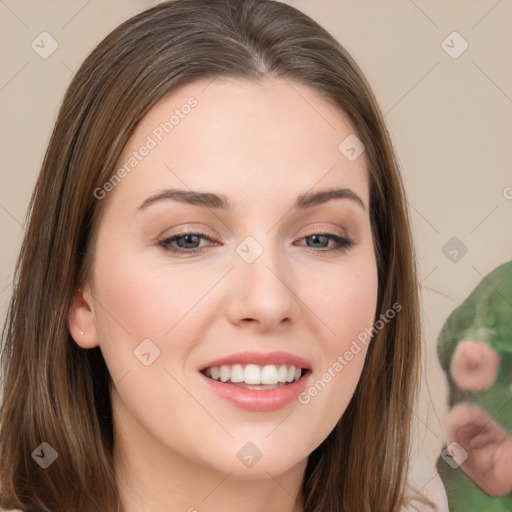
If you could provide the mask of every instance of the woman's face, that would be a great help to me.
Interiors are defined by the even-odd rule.
[[[99,345],[113,380],[112,399],[116,440],[125,451],[143,450],[155,465],[179,459],[249,478],[274,476],[304,462],[309,454],[327,437],[345,411],[359,379],[368,347],[357,336],[373,325],[377,298],[377,271],[369,217],[369,192],[365,160],[346,116],[305,86],[270,79],[256,84],[219,78],[190,84],[164,97],[141,121],[116,164],[116,176],[94,194],[107,203],[97,233],[92,280],[83,287],[83,302],[77,301],[70,327],[76,340],[84,349]],[[291,365],[306,370],[296,383],[280,383],[278,389],[247,389],[242,382],[275,382],[297,377]],[[183,200],[193,191],[211,194],[189,202],[172,199],[169,190],[184,190]],[[315,193],[329,189],[348,189],[336,198],[307,201]],[[221,196],[233,208],[225,209],[213,195]],[[302,195],[308,195],[299,206],[294,205]]]

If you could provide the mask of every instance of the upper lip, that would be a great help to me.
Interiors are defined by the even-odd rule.
[[[310,363],[303,358],[287,352],[279,351],[269,352],[265,353],[252,351],[246,351],[233,354],[226,357],[213,360],[202,366],[199,371],[205,370],[206,368],[219,367],[223,365],[244,364],[254,364],[262,366],[269,365],[292,365],[297,368],[310,369]]]

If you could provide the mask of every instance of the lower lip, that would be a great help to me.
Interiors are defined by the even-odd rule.
[[[247,389],[214,380],[200,373],[201,376],[215,393],[232,404],[242,409],[255,412],[269,412],[278,410],[298,399],[299,394],[305,390],[311,372],[309,371],[298,380],[283,387],[274,389],[260,390]]]

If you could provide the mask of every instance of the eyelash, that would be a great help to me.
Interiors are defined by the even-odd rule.
[[[189,249],[173,248],[170,244],[180,238],[183,238],[188,235],[195,235],[206,239],[212,242],[213,241],[206,233],[191,231],[185,231],[164,239],[158,240],[157,245],[161,247],[168,252],[180,254],[194,254],[204,252],[205,248],[206,247]],[[338,245],[337,247],[326,249],[313,249],[313,252],[320,253],[339,251],[344,253],[354,246],[354,242],[348,238],[339,236],[331,233],[326,233],[320,231],[316,232],[312,232],[298,240],[305,239],[317,235],[326,237],[335,241]]]

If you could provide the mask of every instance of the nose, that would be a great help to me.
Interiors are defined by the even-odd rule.
[[[285,255],[277,248],[270,248],[268,244],[257,244],[253,241],[248,245],[242,244],[243,248],[260,254],[251,262],[252,257],[245,257],[249,252],[237,251],[235,267],[231,273],[231,283],[230,287],[231,293],[229,309],[229,316],[232,323],[237,324],[254,323],[262,331],[269,331],[277,328],[282,324],[290,323],[298,318],[298,298],[293,290],[295,280],[292,269],[286,265]]]

